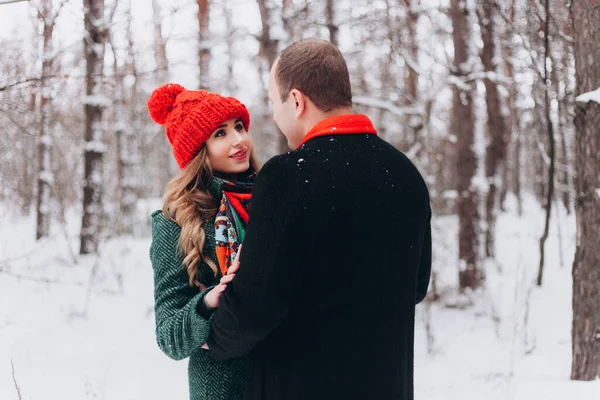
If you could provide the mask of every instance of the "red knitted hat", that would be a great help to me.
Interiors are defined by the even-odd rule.
[[[166,84],[153,91],[147,103],[149,114],[155,122],[165,127],[167,137],[173,148],[173,153],[178,164],[182,170],[200,151],[204,143],[217,128],[224,122],[233,118],[240,118],[246,130],[249,130],[250,118],[247,109],[243,104],[233,97],[225,97],[203,90],[191,91],[177,84]]]

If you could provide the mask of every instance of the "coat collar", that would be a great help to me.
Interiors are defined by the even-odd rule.
[[[301,146],[310,140],[317,137],[331,135],[364,133],[377,135],[377,132],[369,118],[365,115],[361,114],[345,114],[327,118],[317,123],[305,136],[300,145]]]

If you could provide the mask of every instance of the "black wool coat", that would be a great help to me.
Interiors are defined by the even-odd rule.
[[[413,400],[413,358],[415,307],[426,295],[431,269],[431,210],[427,187],[419,172],[406,156],[375,135],[359,134],[314,137],[297,150],[273,158],[263,167],[255,182],[252,207],[240,259],[241,267],[222,297],[220,306],[212,316],[208,345],[214,358],[220,360],[235,358],[246,354],[250,356],[244,397],[249,400],[295,400],[342,399]]]

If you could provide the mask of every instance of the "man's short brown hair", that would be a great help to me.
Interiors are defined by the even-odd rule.
[[[322,111],[327,112],[340,107],[352,106],[352,96],[349,75],[346,63],[339,49],[329,42],[315,38],[306,39],[295,42],[283,50],[279,56],[275,72],[275,79],[279,87],[279,94],[282,102],[286,101],[292,89],[297,89],[305,95]]]

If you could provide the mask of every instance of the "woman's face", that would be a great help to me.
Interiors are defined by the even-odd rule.
[[[250,165],[250,156],[252,149],[252,144],[248,133],[244,127],[241,119],[229,119],[216,129],[205,143],[207,148],[207,155],[208,161],[213,171],[225,175],[236,175],[249,169]]]

